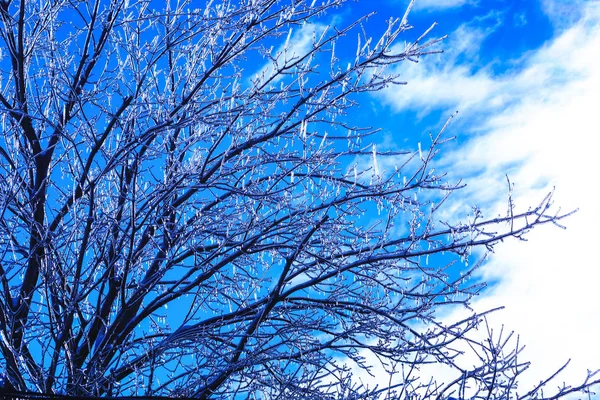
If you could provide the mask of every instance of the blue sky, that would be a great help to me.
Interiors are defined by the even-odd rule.
[[[424,58],[417,64],[405,63],[396,70],[409,83],[374,95],[361,105],[364,115],[383,129],[380,146],[413,147],[442,126],[444,120],[455,110],[460,111],[450,129],[459,138],[446,149],[438,166],[447,170],[453,178],[464,178],[468,186],[446,209],[446,216],[451,219],[466,215],[473,204],[478,204],[489,217],[507,213],[507,174],[513,184],[516,207],[523,210],[536,205],[555,186],[554,205],[566,212],[578,208],[578,213],[565,221],[567,230],[545,226],[531,232],[527,242],[509,241],[498,246],[494,255],[480,271],[480,278],[494,283],[473,305],[479,311],[502,305],[507,308],[490,319],[491,326],[517,331],[526,347],[522,357],[534,363],[522,379],[523,388],[537,383],[570,359],[570,367],[555,383],[576,383],[585,378],[586,369],[600,369],[600,301],[597,290],[600,263],[594,253],[597,243],[595,229],[600,223],[597,210],[596,182],[600,164],[597,154],[600,134],[597,117],[600,103],[600,1],[522,0],[417,0],[408,21],[415,27],[404,39],[414,39],[434,22],[439,23],[429,37],[449,35],[440,46],[445,53]],[[407,2],[399,0],[379,0],[349,4],[351,15],[357,16],[373,10],[378,13],[365,24],[375,37],[389,16],[402,16]],[[448,321],[458,318],[459,310],[446,317]]]

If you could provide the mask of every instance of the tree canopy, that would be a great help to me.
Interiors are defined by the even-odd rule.
[[[439,150],[449,138],[445,126],[422,148],[400,151],[378,146],[377,127],[356,126],[351,116],[368,93],[405,83],[388,68],[398,63],[416,61],[439,49],[428,28],[415,40],[404,42],[409,13],[391,19],[380,36],[372,39],[362,28],[362,21],[335,20],[347,1],[264,0],[176,1],[157,2],[141,0],[51,1],[0,1],[0,213],[0,364],[16,390],[84,396],[161,395],[206,398],[432,398],[463,397],[467,388],[483,398],[507,398],[514,395],[518,376],[527,366],[504,335],[477,342],[468,335],[484,321],[484,314],[473,313],[464,320],[442,325],[435,310],[454,305],[466,305],[484,286],[469,279],[474,269],[472,249],[480,255],[508,237],[520,238],[535,225],[558,222],[565,216],[550,209],[551,194],[537,206],[520,212],[510,204],[507,215],[488,219],[476,208],[462,220],[439,220],[444,201],[462,186],[433,167]],[[392,378],[368,386],[358,378],[370,370],[365,354],[376,355]],[[439,363],[455,370],[457,378],[450,382],[420,377],[419,365]],[[465,370],[456,361],[462,350],[458,343],[469,345],[481,363]],[[559,395],[589,387],[590,379],[577,388],[559,388]],[[541,386],[524,395],[539,395]]]

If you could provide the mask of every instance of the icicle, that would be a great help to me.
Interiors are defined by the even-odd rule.
[[[301,136],[304,141],[306,138],[307,127],[307,123],[306,120],[303,120],[301,123],[300,130]]]
[[[319,148],[320,150],[323,146],[327,137],[327,132],[325,132],[323,137],[319,146]]]
[[[289,48],[289,45],[292,34],[292,28],[290,28],[289,32],[287,37],[283,48],[286,50]]]
[[[377,145],[373,144],[372,149],[372,153],[374,174],[375,176],[379,176],[379,169],[377,161],[376,150],[376,146]]]
[[[361,41],[360,34],[358,34],[357,49],[356,55],[355,64],[359,64],[361,48]]]

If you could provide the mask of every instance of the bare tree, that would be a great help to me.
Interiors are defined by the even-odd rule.
[[[549,211],[550,196],[534,209],[488,220],[477,209],[466,223],[439,222],[437,216],[447,196],[460,187],[431,168],[439,148],[446,140],[443,128],[426,149],[402,152],[377,150],[375,129],[352,126],[348,114],[364,94],[402,82],[385,67],[426,56],[440,39],[425,41],[425,35],[403,47],[396,40],[409,27],[407,17],[392,19],[379,39],[371,41],[361,29],[362,19],[339,27],[329,21],[345,0],[311,1],[300,0],[140,1],[118,0],[0,1],[0,92],[2,132],[0,136],[0,361],[12,385],[19,390],[77,395],[163,395],[205,398],[295,398],[464,397],[466,388],[485,398],[508,398],[516,393],[516,378],[526,367],[502,335],[479,343],[468,337],[485,316],[476,314],[447,327],[439,322],[434,311],[449,304],[466,304],[483,287],[468,280],[475,267],[464,266],[473,247],[489,248],[506,237],[520,237],[537,224],[556,223],[565,216]],[[362,384],[355,371],[370,372],[365,354],[376,355],[390,372],[391,381]],[[419,378],[419,365],[439,363],[457,370],[457,381],[445,382]],[[460,343],[468,344],[480,358],[480,365],[464,370],[457,361]],[[340,45],[350,34],[360,37],[351,56]],[[589,388],[591,378],[575,389],[563,388],[558,394]],[[538,396],[539,387],[523,397]]]

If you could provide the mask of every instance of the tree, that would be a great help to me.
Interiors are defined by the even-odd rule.
[[[437,221],[446,197],[462,187],[432,169],[438,150],[448,140],[442,128],[426,149],[415,151],[382,151],[376,148],[376,129],[353,126],[348,114],[365,94],[402,82],[385,68],[435,52],[439,39],[424,41],[428,32],[401,48],[396,40],[409,28],[407,17],[392,19],[379,39],[371,41],[361,29],[362,19],[342,26],[325,25],[346,1],[265,0],[169,1],[162,3],[123,0],[18,2],[0,1],[1,28],[0,93],[2,128],[0,139],[0,288],[1,362],[10,384],[19,390],[76,395],[160,395],[223,398],[245,397],[294,398],[463,397],[467,387],[488,398],[515,394],[518,375],[526,368],[502,336],[474,342],[469,335],[486,317],[476,313],[450,326],[441,325],[435,311],[447,305],[465,305],[484,287],[469,280],[474,268],[466,266],[472,248],[488,249],[507,237],[519,238],[536,225],[559,222],[565,215],[550,211],[551,195],[538,206],[517,214],[511,205],[508,215],[487,220],[476,207],[468,222]],[[390,384],[362,385],[355,371],[369,372],[365,354],[376,355],[391,372]],[[419,365],[441,363],[458,371],[456,382],[437,382],[419,378]],[[457,362],[460,343],[467,343],[481,356],[479,365],[465,370]],[[340,44],[359,33],[356,53],[346,54]],[[591,377],[575,389],[563,388],[558,394],[587,389],[594,383]]]

